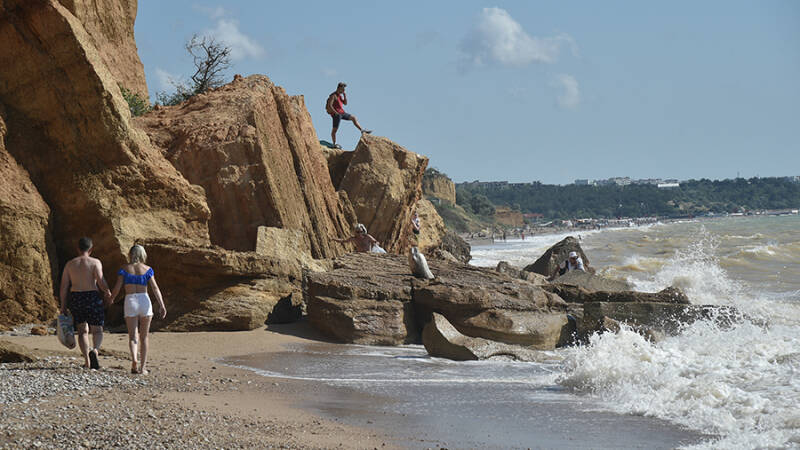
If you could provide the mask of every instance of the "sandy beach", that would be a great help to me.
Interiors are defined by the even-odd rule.
[[[216,362],[221,358],[247,354],[280,351],[285,344],[307,342],[314,332],[303,323],[280,327],[282,332],[271,331],[264,327],[247,332],[153,333],[151,339],[150,375],[130,375],[126,333],[105,334],[100,360],[101,371],[81,369],[82,359],[78,350],[68,350],[61,346],[55,336],[13,336],[6,333],[0,338],[34,350],[41,359],[36,363],[0,364],[0,382],[5,398],[0,400],[3,419],[0,425],[0,448],[109,448],[113,447],[144,448],[391,448],[396,447],[373,430],[361,429],[316,416],[298,408],[298,397],[326,396],[326,388],[312,384],[268,379],[249,371],[227,367]]]

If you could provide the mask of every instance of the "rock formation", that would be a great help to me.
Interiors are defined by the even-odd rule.
[[[497,207],[494,214],[495,220],[498,224],[504,225],[512,227],[520,227],[524,226],[524,219],[521,212],[513,210],[507,207]]]
[[[442,247],[444,237],[448,232],[443,221],[430,201],[421,198],[416,204],[415,209],[419,215],[421,231],[419,235],[411,238],[412,240],[411,244],[416,246],[425,254],[430,254],[436,249]]]
[[[591,273],[595,271],[589,266],[589,260],[581,248],[578,239],[569,236],[557,243],[550,248],[533,263],[525,267],[524,271],[539,273],[548,277],[553,273],[560,263],[566,260],[568,255],[572,251],[576,251],[583,261],[586,269]]]
[[[421,328],[433,312],[443,314],[462,334],[539,349],[552,349],[564,341],[563,328],[567,325],[566,304],[557,296],[522,280],[515,280],[493,271],[445,261],[429,261],[431,270],[437,277],[433,280],[420,280],[413,278],[402,257],[364,254],[350,254],[337,259],[331,272],[310,274],[306,276],[308,313],[311,324],[327,335],[344,342],[396,344],[418,341]]]
[[[332,242],[331,238],[350,234],[355,217],[348,217],[349,205],[342,205],[332,183],[302,96],[289,96],[265,76],[255,75],[239,79],[214,91],[196,96],[179,106],[161,108],[135,120],[162,152],[189,181],[204,188],[211,212],[209,231],[212,244],[233,250],[252,251],[255,247],[258,226],[301,230],[311,244],[311,255],[317,258],[335,257],[342,252],[341,246]]]
[[[4,146],[6,130],[2,109],[0,112],[0,186],[0,329],[14,324],[45,321],[54,316],[57,310],[57,303],[53,300],[52,271],[52,262],[49,258],[52,247],[50,216],[50,210],[31,181],[27,173],[6,150]]]
[[[441,200],[451,204],[456,204],[456,196],[455,185],[451,179],[448,176],[433,169],[430,169],[425,171],[422,183],[423,194],[428,198],[433,198]]]
[[[541,286],[550,286],[546,276],[533,272],[528,272],[513,266],[506,261],[499,261],[495,269],[497,272],[505,274],[513,278],[521,279],[532,282],[533,284]],[[558,294],[558,292],[548,289],[551,292]]]
[[[423,344],[430,355],[460,361],[473,360],[497,359],[523,361],[540,361],[544,359],[542,353],[522,346],[506,344],[481,338],[470,337],[461,333],[441,315],[433,312],[432,318],[425,326],[422,333]]]
[[[404,253],[407,249],[407,244],[410,233],[410,222],[413,208],[421,196],[421,180],[428,161],[426,157],[409,151],[385,138],[369,135],[362,135],[338,189],[346,191],[351,202],[359,222],[365,225],[371,235],[375,237],[388,252]]]
[[[453,231],[447,230],[444,236],[442,236],[442,242],[440,246],[440,249],[452,255],[456,260],[466,264],[471,260],[471,246],[466,241]]]

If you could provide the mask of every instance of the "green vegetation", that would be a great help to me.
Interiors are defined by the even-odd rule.
[[[133,116],[140,116],[150,111],[151,109],[148,101],[138,93],[134,93],[121,85],[119,86],[124,99],[125,99],[128,104],[130,111]]]
[[[494,222],[493,216],[485,217],[481,217],[467,211],[459,205],[454,205],[445,201],[440,201],[435,198],[429,198],[440,216],[443,220],[446,227],[459,233],[472,232],[487,228],[492,226]]]
[[[487,217],[493,213],[494,205],[505,205],[526,213],[540,213],[547,219],[636,217],[653,216],[677,217],[710,213],[730,213],[755,210],[800,208],[800,183],[786,178],[738,178],[731,180],[714,181],[705,179],[682,182],[678,188],[660,189],[653,185],[602,186],[556,185],[547,185],[539,183],[463,183],[456,185],[457,203],[466,210],[480,216]]]

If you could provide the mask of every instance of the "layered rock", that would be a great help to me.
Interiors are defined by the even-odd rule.
[[[306,301],[309,322],[317,329],[336,340],[352,343],[378,345],[397,345],[419,341],[418,329],[412,305],[411,286],[412,277],[405,257],[362,253],[345,255],[335,261],[335,271],[310,274],[306,277]]]
[[[541,353],[522,346],[506,344],[481,338],[470,337],[461,333],[441,315],[433,312],[432,318],[425,326],[422,333],[422,340],[426,349],[431,356],[441,357],[459,361],[474,360],[497,359],[523,361],[541,361],[543,357]]]
[[[471,245],[457,234],[451,230],[448,230],[442,238],[442,242],[440,249],[452,255],[456,260],[466,264],[471,260]]]
[[[514,227],[520,227],[524,226],[524,219],[521,212],[513,210],[507,207],[496,207],[494,216],[495,220],[498,224]]]
[[[429,267],[436,277],[433,281],[414,279],[403,257],[363,254],[353,254],[337,258],[333,272],[308,274],[306,278],[308,313],[311,324],[327,335],[345,342],[392,344],[417,342],[422,325],[428,321],[432,312],[440,313],[463,334],[532,348],[551,349],[564,342],[563,329],[567,324],[566,304],[556,296],[522,280],[514,280],[493,271],[445,261],[429,261]]]
[[[189,181],[204,187],[211,212],[209,230],[212,243],[233,250],[251,251],[255,248],[258,226],[264,226],[302,230],[310,243],[312,256],[319,258],[337,256],[343,249],[330,239],[350,233],[355,218],[346,216],[349,206],[342,206],[331,181],[326,160],[319,150],[319,144],[302,96],[288,96],[282,87],[275,86],[266,76],[254,75],[246,78],[239,78],[220,89],[197,96],[178,106],[161,108],[135,120],[167,157]]]
[[[429,255],[433,250],[441,247],[443,238],[447,232],[447,230],[443,221],[430,201],[421,198],[416,205],[415,211],[418,213],[420,221],[420,233],[413,239],[412,244],[418,246],[421,252]]]
[[[8,0],[0,4],[0,100],[7,108],[7,149],[26,170],[53,213],[54,235],[59,261],[63,263],[71,255],[77,238],[89,234],[95,239],[95,254],[103,256],[108,266],[114,267],[123,262],[123,255],[134,241],[143,237],[172,239],[190,244],[208,243],[207,223],[209,212],[200,188],[190,185],[158,151],[150,145],[146,137],[131,128],[128,106],[120,93],[117,80],[105,64],[102,52],[94,45],[95,39],[76,16],[56,1],[29,2]],[[76,8],[91,16],[78,2]]]
[[[446,175],[432,169],[425,172],[422,182],[422,186],[423,192],[426,197],[432,197],[446,202],[450,204],[456,204],[456,194],[455,185],[451,179]]]
[[[400,253],[405,251],[410,233],[410,222],[413,209],[421,195],[421,180],[428,161],[426,157],[407,150],[385,138],[368,135],[362,135],[338,189],[346,191],[351,202],[359,222],[366,226],[370,234],[376,238],[387,251]]]
[[[57,303],[53,297],[52,274],[52,261],[48,258],[53,245],[50,233],[50,210],[31,181],[27,173],[6,150],[4,146],[6,130],[2,109],[0,109],[0,251],[0,327],[6,327],[14,324],[46,321],[57,313]]]
[[[585,254],[580,246],[578,239],[568,236],[551,247],[533,263],[525,267],[523,271],[534,272],[549,277],[563,261],[566,261],[569,253],[573,251],[577,252],[583,261],[586,269],[590,272],[595,272],[590,266],[588,257]]]
[[[495,269],[499,273],[505,274],[513,278],[521,279],[532,282],[533,284],[541,286],[549,286],[546,276],[533,272],[527,272],[510,264],[506,261],[499,261]],[[550,291],[559,294],[555,290],[545,288]],[[565,299],[564,299],[566,301],[570,301]]]
[[[571,299],[583,292],[594,292],[598,291],[613,292],[621,292],[632,291],[633,285],[626,281],[622,280],[617,280],[578,270],[574,270],[568,272],[552,281],[551,288],[551,292],[557,293],[567,301],[579,301]],[[537,273],[535,272],[526,272],[529,273]]]

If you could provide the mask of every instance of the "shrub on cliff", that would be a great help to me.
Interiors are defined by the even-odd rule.
[[[140,116],[150,111],[151,108],[146,98],[142,97],[139,93],[135,93],[120,85],[120,89],[123,97],[128,104],[130,111],[133,116]]]
[[[190,78],[189,82],[170,81],[177,90],[170,94],[162,91],[156,94],[157,103],[170,106],[179,104],[193,96],[224,85],[224,72],[231,67],[230,58],[231,48],[217,41],[213,37],[207,36],[200,37],[196,33],[185,45],[187,52],[192,56],[195,72]]]

